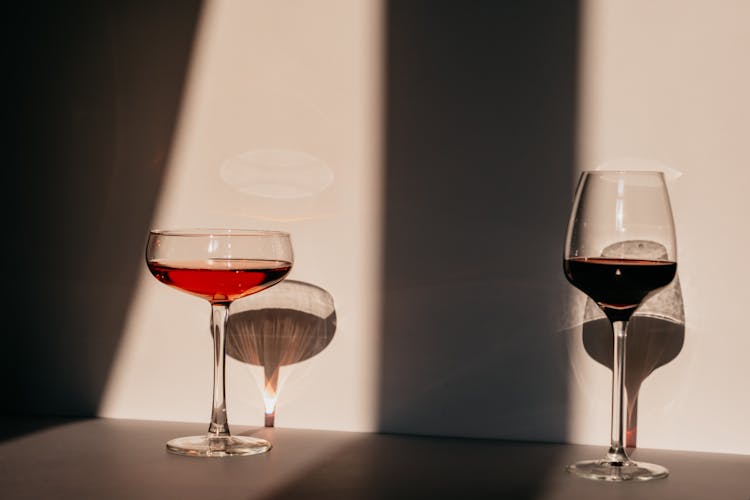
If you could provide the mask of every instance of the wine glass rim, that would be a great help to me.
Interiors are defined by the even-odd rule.
[[[182,228],[178,229],[154,229],[150,230],[150,234],[155,235],[185,237],[228,236],[245,236],[268,237],[288,237],[289,233],[285,231],[254,229],[218,228]]]
[[[656,170],[651,171],[647,170],[618,170],[585,170],[581,172],[585,175],[590,174],[624,174],[647,175],[654,175],[654,174],[662,176],[664,175],[664,172]]]

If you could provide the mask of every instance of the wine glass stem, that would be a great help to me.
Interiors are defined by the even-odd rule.
[[[612,321],[613,333],[613,363],[612,396],[611,435],[611,444],[607,455],[607,459],[614,462],[627,462],[629,459],[623,447],[623,416],[625,392],[624,388],[626,363],[626,335],[627,321]]]
[[[229,303],[212,303],[211,329],[213,338],[214,354],[214,372],[212,413],[208,433],[213,436],[226,436],[230,435],[227,418],[225,396],[225,362],[226,328],[229,310]]]

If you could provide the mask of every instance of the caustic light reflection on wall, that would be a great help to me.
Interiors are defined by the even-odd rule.
[[[232,157],[223,163],[220,174],[223,182],[241,193],[268,198],[297,198],[313,196],[323,191],[333,182],[334,176],[330,168],[320,159],[310,154],[301,151],[268,149],[251,151]]]
[[[270,427],[274,426],[276,406],[280,391],[280,368],[291,369],[291,365],[304,361],[318,354],[330,344],[336,330],[336,313],[332,296],[321,288],[299,281],[287,280],[247,300],[238,300],[232,305],[227,332],[227,355],[243,363],[263,367],[262,389],[265,408],[265,426]]]

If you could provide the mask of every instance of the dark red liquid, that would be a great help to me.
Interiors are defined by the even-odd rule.
[[[571,283],[582,291],[598,304],[612,321],[623,321],[628,319],[648,294],[669,284],[674,278],[676,271],[676,263],[667,261],[601,258],[576,258],[563,261],[566,276]]]
[[[180,261],[158,260],[148,262],[148,266],[152,274],[161,282],[197,296],[207,299],[213,303],[230,302],[244,296],[255,293],[280,281],[291,270],[291,263],[285,261],[236,259],[213,259],[204,261]]]

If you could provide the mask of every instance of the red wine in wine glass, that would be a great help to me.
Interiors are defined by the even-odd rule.
[[[574,258],[564,260],[564,268],[567,279],[599,305],[611,321],[627,321],[635,310],[649,294],[669,284],[674,278],[676,271],[676,263],[669,261],[634,259],[602,258]]]

